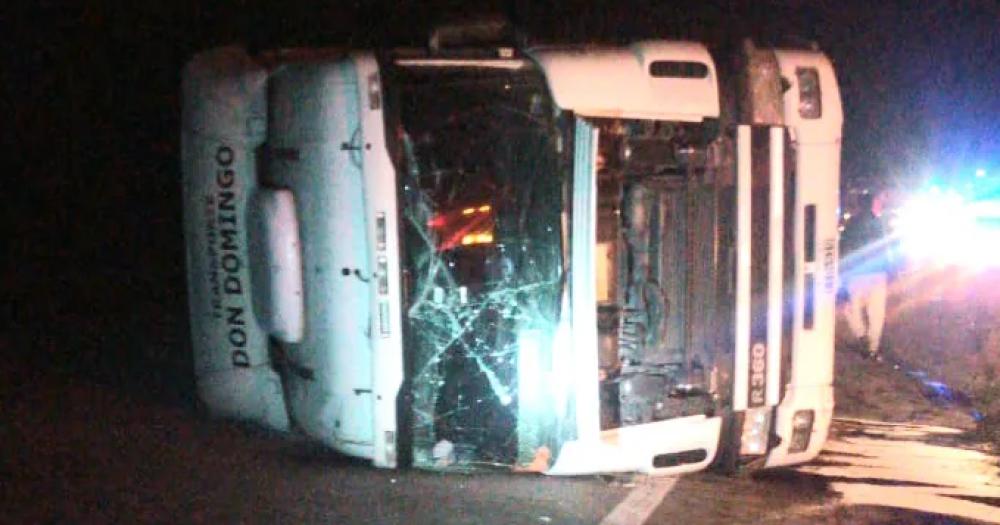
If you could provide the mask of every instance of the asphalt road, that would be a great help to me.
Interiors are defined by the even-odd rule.
[[[630,491],[596,479],[554,480],[538,476],[494,474],[444,475],[430,472],[377,470],[362,462],[349,460],[306,442],[226,422],[209,421],[181,408],[158,405],[88,381],[7,373],[3,377],[0,407],[5,420],[0,429],[0,521],[10,523],[107,523],[112,522],[213,523],[596,523]]]
[[[419,471],[384,471],[334,454],[311,444],[232,423],[207,420],[182,407],[168,406],[81,378],[33,374],[15,367],[3,370],[0,405],[4,420],[0,430],[0,507],[5,523],[314,523],[541,524],[736,523],[951,523],[1000,522],[1000,479],[994,459],[966,446],[946,429],[840,420],[825,452],[815,464],[794,470],[781,470],[754,477],[729,478],[708,473],[667,480],[595,477],[567,479],[521,474],[446,475]]]
[[[1000,523],[1000,470],[997,457],[987,453],[985,448],[964,438],[961,431],[946,427],[852,419],[840,419],[835,422],[835,435],[827,442],[821,460],[798,468],[798,472],[818,475],[828,482],[831,490],[839,495],[841,505],[853,506],[868,505],[902,509],[995,523]]]

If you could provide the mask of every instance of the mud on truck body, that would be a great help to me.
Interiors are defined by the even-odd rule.
[[[833,68],[821,52],[755,48],[749,43],[722,73],[705,46],[691,42],[647,41],[624,47],[466,48],[377,52],[275,51],[251,57],[239,48],[217,48],[194,57],[184,70],[183,179],[191,322],[198,396],[209,413],[309,436],[344,454],[369,459],[377,466],[464,470],[493,467],[534,470],[556,475],[621,472],[668,474],[700,470],[710,465],[762,467],[801,463],[815,457],[826,438],[832,411],[833,333],[841,108]]]

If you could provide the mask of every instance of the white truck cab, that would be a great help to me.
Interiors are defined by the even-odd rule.
[[[832,411],[833,304],[841,115],[831,64],[817,51],[751,50],[739,74],[723,78],[706,46],[689,42],[650,41],[619,48],[569,47],[394,50],[378,53],[274,52],[251,58],[235,47],[208,51],[191,60],[184,73],[183,173],[191,319],[199,396],[210,413],[303,433],[339,451],[390,468],[404,464],[447,471],[498,467],[563,475],[615,472],[671,474],[703,469],[711,464],[777,466],[811,460],[824,442]]]

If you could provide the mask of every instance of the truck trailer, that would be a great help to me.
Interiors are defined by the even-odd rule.
[[[389,50],[277,50],[251,55],[236,46],[196,54],[183,71],[183,195],[192,339],[198,399],[209,414],[305,435],[340,452],[388,469],[403,466],[456,471],[497,468],[560,475],[626,472],[675,474],[709,467],[757,468],[804,463],[819,454],[832,417],[833,333],[837,262],[837,208],[842,110],[833,66],[820,51],[743,47],[718,62],[701,43],[659,40],[618,47],[461,45]]]

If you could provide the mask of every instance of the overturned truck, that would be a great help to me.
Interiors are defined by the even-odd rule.
[[[198,395],[208,413],[304,434],[348,455],[370,459],[377,466],[464,470],[497,467],[565,475],[607,472],[680,473],[716,465],[753,468],[801,463],[815,457],[827,436],[832,410],[833,333],[841,108],[833,67],[822,52],[756,48],[750,44],[718,66],[705,46],[690,42],[646,41],[626,47],[460,47],[376,52],[276,51],[250,56],[239,48],[219,48],[196,56],[183,71],[183,181],[191,323]]]

